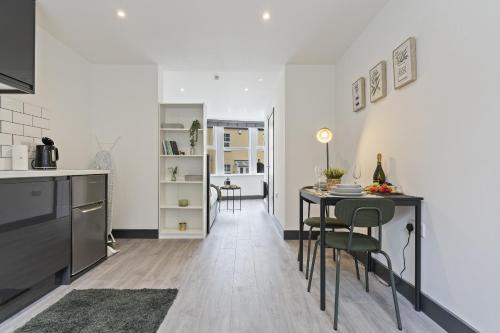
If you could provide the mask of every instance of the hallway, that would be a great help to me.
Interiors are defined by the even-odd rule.
[[[243,204],[243,211],[234,213],[221,211],[211,233],[205,241],[185,240],[119,240],[121,252],[76,281],[69,287],[61,287],[40,300],[1,325],[0,331],[9,332],[19,326],[73,289],[102,288],[179,288],[179,294],[161,327],[159,332],[218,332],[333,332],[332,326],[334,273],[330,250],[328,251],[327,282],[327,312],[319,310],[319,282],[316,273],[312,293],[306,293],[306,281],[303,274],[297,271],[297,241],[282,241],[274,223],[265,212],[262,200],[245,200]],[[339,332],[397,332],[390,290],[379,284],[372,275],[371,290],[368,295],[360,282],[356,280],[352,261],[346,256],[342,263],[342,273],[339,324]],[[399,296],[404,332],[442,332],[440,328],[423,314],[414,311],[410,303]]]

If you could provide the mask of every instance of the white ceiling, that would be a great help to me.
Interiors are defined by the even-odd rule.
[[[378,11],[388,0],[184,0],[38,0],[41,25],[56,37],[94,63],[157,63],[171,70],[202,71],[206,70],[247,71],[272,70],[287,63],[300,63],[315,64],[334,63]],[[271,20],[265,22],[260,18],[265,9],[271,13]],[[123,9],[127,14],[127,19],[117,19],[116,10]]]
[[[214,119],[247,120],[255,120],[264,121],[266,112],[271,107],[273,95],[276,89],[280,74],[279,72],[218,72],[220,80],[214,80],[214,72],[181,72],[165,71],[163,74],[162,101],[170,103],[185,103],[202,102],[207,105],[208,117]]]

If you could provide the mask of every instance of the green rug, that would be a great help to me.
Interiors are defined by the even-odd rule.
[[[162,323],[177,294],[177,289],[139,289],[135,290],[127,289],[91,289],[87,290],[73,290],[56,303],[32,319],[23,327],[14,332],[19,333],[67,333],[128,332],[154,333]]]

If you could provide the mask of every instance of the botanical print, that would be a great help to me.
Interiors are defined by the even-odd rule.
[[[410,37],[397,48],[393,52],[393,61],[394,83],[394,87],[397,89],[402,87],[416,80],[416,41],[414,37]]]
[[[374,102],[386,96],[387,92],[386,85],[387,87],[386,70],[386,61],[381,61],[383,62],[378,63],[375,67],[371,69],[369,74],[370,84],[370,102]]]
[[[355,82],[353,83],[352,87],[353,107],[353,111],[358,111],[362,109],[366,106],[365,95],[365,80],[364,78],[360,78]]]

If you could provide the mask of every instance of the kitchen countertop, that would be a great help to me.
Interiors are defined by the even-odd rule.
[[[91,170],[87,169],[75,170],[70,170],[59,169],[55,170],[38,170],[16,171],[0,171],[0,179],[22,178],[43,177],[55,177],[64,176],[85,175],[104,174],[108,174],[111,172],[108,170]]]

